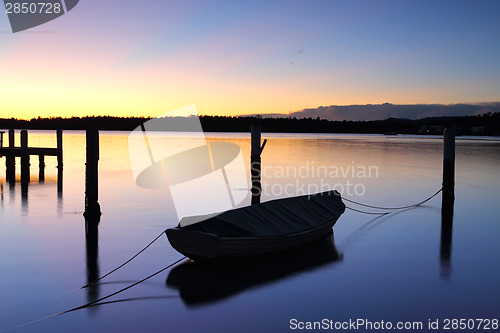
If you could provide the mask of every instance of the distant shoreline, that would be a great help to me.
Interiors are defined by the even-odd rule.
[[[263,132],[284,133],[311,133],[366,134],[442,134],[442,130],[447,127],[454,127],[459,135],[500,136],[500,113],[496,113],[473,116],[442,117],[432,117],[414,120],[407,119],[389,118],[384,120],[364,121],[334,121],[317,118],[265,118],[258,116],[240,116],[236,117],[220,116],[199,116],[204,132],[250,132],[250,125],[260,125]],[[140,117],[74,117],[72,118],[36,118],[29,120],[19,120],[14,118],[6,119],[0,119],[0,129],[26,129],[49,130],[61,129],[66,130],[85,130],[88,122],[96,122],[99,130],[131,131],[152,118]],[[163,118],[170,123],[169,128],[180,128],[175,126],[176,122],[181,123],[184,118],[179,117]]]

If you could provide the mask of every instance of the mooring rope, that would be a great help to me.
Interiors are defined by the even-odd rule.
[[[129,263],[133,260],[153,244],[164,234],[166,230],[164,230],[157,236],[147,245],[129,259],[114,269],[93,281],[79,288],[79,289],[83,289],[95,284],[96,283],[120,269]],[[420,206],[433,198],[441,192],[442,188],[434,194],[428,198],[424,200],[414,204],[400,207],[383,207],[365,204],[343,197],[342,199],[348,202],[361,206],[369,208],[384,210],[401,210]],[[392,212],[369,212],[361,210],[346,206],[347,209],[360,213],[371,215],[386,215]]]
[[[117,291],[112,293],[93,301],[77,307],[55,314],[54,316],[65,314],[71,312],[89,307],[95,305],[104,300],[121,293],[147,280],[161,273],[171,267],[177,264],[187,258],[186,256],[185,256],[170,264],[165,267],[141,280],[134,283]]]
[[[114,269],[104,275],[89,283],[88,284],[81,287],[78,289],[83,289],[93,285],[97,283],[99,281],[103,279],[116,271],[120,269],[129,263],[133,260],[148,248],[154,243],[164,234],[166,230],[164,230],[147,245],[133,256],[129,259]]]
[[[107,299],[119,294],[150,279],[187,258],[185,255],[183,257],[152,274],[119,290],[98,299],[76,307],[54,314],[5,330],[1,331],[0,332],[6,332],[38,322],[61,315],[82,309],[103,304],[112,303],[114,302],[101,302]],[[166,230],[164,230],[147,245],[129,259],[114,269],[93,281],[75,290],[83,289],[93,285],[128,264],[153,244],[164,234]],[[417,207],[429,201],[441,192],[442,188],[428,198],[415,204],[399,207],[382,207],[360,203],[344,197],[343,200],[347,201],[360,206],[376,209],[385,210],[402,210]],[[368,223],[369,224],[383,216],[384,216],[395,212],[369,212],[360,210],[346,206],[347,209],[361,213],[373,215],[381,215]],[[362,230],[366,225],[361,228]]]
[[[392,212],[369,212],[360,210],[350,207],[346,205],[346,209],[348,209],[357,212],[370,215],[380,215],[380,216],[389,214]]]
[[[342,199],[348,202],[350,202],[357,205],[369,208],[377,209],[382,210],[401,210],[420,206],[425,203],[432,199],[442,191],[442,188],[435,193],[431,196],[424,200],[414,204],[405,206],[397,207],[383,207],[365,204],[343,197]],[[389,212],[382,213],[374,212],[368,212],[359,210],[349,207],[345,206],[347,208],[354,211],[366,214],[377,215],[385,215],[391,213]]]
[[[361,233],[366,232],[379,225],[385,221],[394,217],[399,214],[401,214],[418,207],[412,207],[404,210],[389,212],[384,215],[380,215],[370,220],[352,232],[339,244],[336,245],[340,249],[344,249],[352,243],[356,238],[360,236]]]
[[[117,291],[105,296],[98,299],[77,307],[47,316],[26,323],[4,330],[0,331],[2,333],[10,331],[36,323],[45,320],[61,315],[69,313],[78,310],[106,303],[100,303],[100,302],[111,297],[121,293],[157,275],[187,258],[186,256],[185,256],[170,264],[156,272],[150,275],[145,278]]]

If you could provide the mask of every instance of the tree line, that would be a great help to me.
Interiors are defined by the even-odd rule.
[[[263,132],[292,133],[349,133],[372,134],[438,134],[441,128],[455,127],[459,135],[500,135],[500,113],[488,113],[483,115],[471,116],[447,117],[432,117],[414,120],[393,118],[371,121],[335,121],[317,118],[274,117],[269,118],[260,116],[199,116],[201,126],[205,132],[248,132],[251,125],[260,125]],[[78,117],[64,118],[58,117],[44,118],[40,117],[29,120],[22,120],[14,118],[6,119],[0,118],[0,128],[7,129],[28,129],[51,130],[57,129],[70,130],[85,130],[89,122],[95,122],[100,130],[108,130],[131,131],[152,118],[148,117],[124,117],[99,116],[95,117]],[[173,128],[177,130],[186,122],[186,118],[178,117],[160,118],[169,123],[168,128]]]

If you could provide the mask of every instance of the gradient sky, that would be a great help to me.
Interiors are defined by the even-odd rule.
[[[446,103],[500,101],[500,1],[424,1],[369,1],[303,0],[263,1],[233,0],[229,1],[105,0],[81,0],[72,11],[55,20],[25,32],[12,34],[6,13],[0,12],[0,118],[23,118],[59,116],[111,115],[118,116],[155,116],[176,108],[195,104],[200,114],[286,113],[325,105],[374,104],[388,102],[398,104],[423,103]]]

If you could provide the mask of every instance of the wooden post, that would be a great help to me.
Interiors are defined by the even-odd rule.
[[[85,180],[85,210],[84,214],[85,222],[86,247],[87,255],[87,283],[95,282],[99,278],[98,255],[98,225],[100,221],[101,212],[98,200],[98,171],[99,149],[99,135],[96,122],[87,122],[86,137],[86,157]],[[87,297],[89,302],[94,301],[99,298],[99,285],[91,285],[88,289]],[[58,139],[58,148],[62,146],[62,139],[60,145]],[[61,170],[62,172],[62,151],[61,153]]]
[[[14,183],[15,181],[15,157],[13,154],[9,154],[11,155],[6,156],[6,177],[9,182]],[[9,148],[14,148],[15,142],[14,143],[15,133],[13,129],[9,129],[8,133],[9,141]]]
[[[9,147],[12,148],[15,146],[14,137],[15,139],[15,133],[13,129],[9,129],[8,133],[9,137]]]
[[[444,140],[443,163],[443,176],[442,211],[442,216],[446,218],[446,222],[449,222],[451,216],[451,223],[453,216],[453,209],[455,196],[454,192],[455,182],[455,133],[454,129],[448,128],[444,130]]]
[[[57,171],[58,178],[57,183],[58,193],[62,195],[63,187],[63,132],[60,128],[56,131],[57,151],[57,162],[58,162],[57,166],[58,172]]]
[[[45,178],[45,155],[41,154],[39,156],[39,182],[44,182]]]
[[[30,177],[30,157],[28,151],[28,135],[27,130],[21,130],[20,136],[21,142],[21,182],[24,183],[29,183]]]
[[[4,131],[0,131],[0,148],[4,147],[3,146],[3,137],[5,132]]]
[[[85,189],[85,209],[84,216],[88,219],[92,219],[101,215],[100,206],[98,202],[98,171],[99,149],[99,135],[96,123],[91,123],[87,125],[86,136],[86,166]]]
[[[448,128],[444,130],[443,174],[442,205],[441,216],[442,214],[441,234],[440,252],[441,272],[441,277],[448,279],[451,273],[451,257],[452,235],[453,220],[455,195],[454,191],[455,183],[455,130]]]
[[[59,170],[62,170],[63,166],[63,133],[61,129],[58,129],[56,132],[57,144],[57,160],[58,164],[57,166]]]
[[[265,139],[261,147],[261,127],[252,125],[251,128],[251,167],[252,189],[251,187],[252,198],[251,203],[252,205],[260,203],[260,199],[262,190],[261,183],[261,154],[267,142]]]
[[[8,133],[9,137],[9,147],[12,148],[15,146],[15,133],[13,129],[9,129]]]

